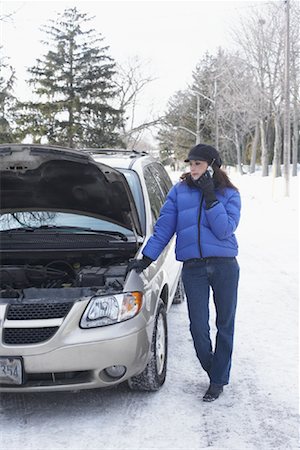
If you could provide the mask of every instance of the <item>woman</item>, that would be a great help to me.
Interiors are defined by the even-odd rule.
[[[210,381],[209,387],[203,398],[204,401],[215,401],[223,391],[223,386],[228,384],[231,364],[239,271],[239,267],[236,258],[238,247],[234,233],[239,223],[241,202],[239,192],[221,168],[221,158],[216,149],[209,145],[199,144],[191,149],[186,160],[190,165],[190,172],[183,175],[182,180],[171,189],[162,208],[153,233],[143,249],[143,259],[130,261],[129,270],[134,269],[139,274],[158,257],[171,238],[176,232],[176,258],[183,262],[182,277],[187,299],[191,332],[197,356],[203,368],[208,374]],[[210,338],[209,315],[209,299],[210,287],[213,292],[213,298],[216,311],[216,320],[217,332],[214,350]]]

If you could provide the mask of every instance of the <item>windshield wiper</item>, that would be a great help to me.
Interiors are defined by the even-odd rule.
[[[118,237],[125,241],[128,241],[128,237],[124,234],[120,232],[116,231],[108,231],[90,230],[96,233],[104,235],[108,237],[112,237],[114,238]]]
[[[8,232],[6,233],[13,232],[17,232],[21,231],[30,232],[34,231],[37,228],[33,227],[26,226],[26,227],[11,228],[9,229],[1,230],[1,233]]]
[[[112,231],[98,230],[91,228],[87,227],[73,226],[66,226],[46,225],[42,225],[37,227],[28,227],[30,226],[19,228],[14,228],[1,231],[6,233],[13,232],[32,232],[40,230],[76,230],[85,232],[94,233],[98,235],[103,235],[109,238],[115,238],[113,239],[119,238],[125,241],[129,241],[126,235],[120,232],[116,231]]]

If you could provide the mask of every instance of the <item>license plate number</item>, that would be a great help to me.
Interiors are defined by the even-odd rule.
[[[23,379],[22,360],[20,358],[6,357],[0,357],[0,384],[15,384],[19,385],[23,383]]]

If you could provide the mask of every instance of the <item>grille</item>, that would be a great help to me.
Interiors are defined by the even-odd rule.
[[[47,340],[51,338],[57,331],[59,327],[46,327],[42,328],[4,328],[3,333],[3,342],[6,344],[21,344],[19,345],[28,344],[33,344],[42,342]]]
[[[73,302],[67,302],[63,303],[50,303],[36,304],[32,303],[28,304],[13,304],[9,305],[7,316],[7,320],[21,320],[44,319],[61,318],[65,317],[70,310],[73,305]]]
[[[34,386],[38,383],[39,386],[64,385],[79,383],[86,383],[92,381],[92,372],[88,371],[77,371],[75,372],[70,372],[48,373],[27,373],[25,378],[26,380],[25,384],[28,386]]]

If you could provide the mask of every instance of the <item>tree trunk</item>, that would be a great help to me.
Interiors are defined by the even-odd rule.
[[[297,102],[297,98],[295,96],[294,101],[294,106],[293,123],[293,127],[292,148],[292,176],[297,176],[297,169],[298,155],[299,125],[298,106]]]
[[[265,126],[266,134],[266,140],[267,146],[269,153],[269,159],[273,158],[275,156],[271,154],[271,149],[274,149],[275,143],[275,125],[273,122],[272,118],[273,114],[273,109],[269,114],[266,127]]]
[[[252,142],[251,149],[251,159],[250,164],[249,173],[255,173],[256,160],[257,154],[257,149],[259,138],[259,122],[256,122],[254,138]]]
[[[241,147],[239,138],[236,124],[235,122],[234,126],[234,130],[235,142],[237,157],[237,165],[238,171],[242,176],[243,174],[243,172],[241,162]]]
[[[275,129],[274,155],[273,158],[272,167],[273,165],[272,170],[274,177],[280,177],[281,175],[281,162],[282,140],[282,134],[281,119],[279,111],[275,111],[274,121]]]
[[[266,135],[265,128],[264,119],[260,119],[260,124],[261,144],[261,158],[262,172],[262,176],[268,176],[269,174],[268,161],[268,150],[266,140]]]

